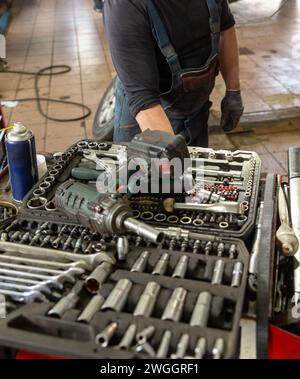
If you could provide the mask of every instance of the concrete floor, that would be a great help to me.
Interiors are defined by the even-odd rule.
[[[40,82],[41,90],[39,95],[82,102],[92,108],[93,115],[83,122],[61,123],[46,120],[38,113],[35,102],[21,103],[11,111],[6,109],[5,114],[9,122],[22,121],[32,129],[36,136],[38,149],[51,151],[64,149],[77,140],[92,136],[92,125],[94,113],[105,89],[114,75],[114,71],[103,29],[102,16],[93,11],[93,0],[67,0],[61,1],[31,0],[25,1],[15,0],[14,17],[7,34],[7,59],[11,69],[35,71],[51,64],[69,64],[72,69],[71,73],[55,77],[44,77]],[[284,111],[288,113],[298,109],[300,104],[300,0],[283,1],[277,0],[241,0],[231,5],[238,24],[238,32],[241,50],[241,78],[246,115],[255,114],[258,119],[267,113],[280,117],[277,112]],[[300,132],[277,128],[276,133],[252,131],[248,133],[234,134],[226,137],[221,133],[211,135],[211,147],[250,150],[254,150],[261,154],[265,170],[269,172],[285,173],[287,169],[286,152],[290,145],[300,145]],[[34,76],[0,74],[0,99],[23,98],[34,96]],[[75,117],[81,115],[81,109],[44,102],[43,107],[50,116],[62,117]],[[224,87],[219,77],[213,96],[213,113],[219,113],[219,105],[224,93]],[[280,6],[284,6],[279,12],[273,15]]]

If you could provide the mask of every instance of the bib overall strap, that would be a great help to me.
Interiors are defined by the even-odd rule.
[[[152,0],[147,0],[146,2],[148,11],[153,27],[153,34],[155,38],[162,53],[166,59],[171,69],[173,74],[179,74],[182,70],[178,56],[171,42],[167,31],[165,26],[162,21],[158,11]]]
[[[218,3],[219,0],[206,0],[209,12],[210,18],[209,20],[211,32],[211,49],[212,47],[211,54],[209,60],[218,54],[220,38],[221,26],[220,13]]]

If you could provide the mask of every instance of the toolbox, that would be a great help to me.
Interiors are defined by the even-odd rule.
[[[220,212],[216,217],[209,211],[209,207],[205,210],[196,210],[196,202],[194,202],[195,209],[189,210],[178,210],[168,213],[157,201],[158,199],[151,196],[135,195],[129,199],[135,218],[160,227],[183,227],[188,230],[246,239],[254,228],[261,171],[261,162],[257,154],[253,152],[239,151],[231,152],[223,150],[215,151],[211,149],[190,147],[189,154],[196,171],[200,163],[200,177],[205,172],[204,178],[206,184],[200,189],[212,191],[216,196],[222,191],[225,195],[225,203],[234,200],[243,206],[243,214],[225,215]],[[110,143],[98,142],[91,140],[82,140],[70,147],[65,153],[57,156],[44,177],[32,188],[23,201],[22,212],[26,216],[41,220],[45,219],[60,222],[67,222],[71,220],[65,214],[55,209],[54,197],[57,187],[72,177],[72,171],[76,168],[80,168],[81,161],[86,159],[84,153],[88,151],[96,151],[99,157],[113,157],[126,153],[126,145],[114,145]],[[219,179],[216,185],[211,176],[219,170]],[[179,196],[179,201],[184,201],[183,196]],[[209,197],[207,204],[212,206],[211,202]]]
[[[214,345],[218,339],[224,344],[220,353],[222,358],[236,358],[239,351],[239,324],[243,303],[246,283],[249,254],[243,243],[234,239],[223,239],[227,249],[234,244],[236,253],[234,257],[219,258],[216,250],[213,256],[208,257],[203,254],[182,253],[148,246],[149,258],[143,272],[133,272],[129,270],[146,249],[136,247],[124,263],[118,263],[116,268],[102,286],[99,293],[106,299],[120,280],[126,279],[131,285],[126,302],[121,311],[116,311],[109,309],[96,312],[89,324],[76,321],[93,296],[84,288],[80,289],[79,301],[73,308],[66,311],[60,320],[46,314],[55,304],[47,302],[21,305],[7,315],[9,316],[0,322],[0,345],[5,346],[71,357],[132,358],[150,358],[149,353],[132,349],[116,349],[130,324],[136,325],[136,334],[151,326],[156,329],[149,340],[154,351],[158,351],[162,336],[168,330],[172,333],[165,358],[175,354],[179,340],[184,335],[188,336],[187,346],[184,356],[188,355],[193,356],[198,341],[204,337],[204,358],[212,358]],[[148,282],[158,284],[159,291],[150,317],[132,316]],[[179,321],[162,320],[163,313],[174,291],[179,287],[185,295]],[[207,321],[204,326],[196,326],[201,322],[201,315],[195,316],[195,326],[190,325],[192,315],[200,293],[210,293]],[[96,343],[96,336],[111,323],[117,323],[118,328],[107,348],[103,348]],[[179,260],[184,256],[189,258],[185,278],[171,277]],[[156,263],[166,253],[170,259],[163,275],[151,275]],[[211,284],[214,274],[214,269],[218,260],[225,265],[221,281],[213,285]],[[241,264],[236,283],[232,288],[232,276],[237,263]],[[84,281],[86,274],[77,278],[76,287]],[[68,284],[64,292],[68,293],[72,287]],[[137,344],[134,337],[131,348]]]
[[[6,295],[7,318],[0,320],[0,346],[67,357],[106,358],[235,358],[239,357],[240,335],[240,320],[245,298],[251,242],[251,232],[255,226],[257,206],[263,195],[260,179],[261,162],[255,153],[239,151],[233,153],[199,148],[190,148],[191,159],[222,161],[224,171],[226,167],[225,158],[230,162],[236,160],[240,169],[234,173],[239,179],[234,196],[244,207],[244,221],[236,227],[236,216],[231,222],[206,219],[198,224],[192,221],[199,220],[199,211],[188,213],[179,211],[166,217],[177,216],[176,223],[142,217],[143,212],[163,213],[161,209],[156,209],[150,201],[149,209],[138,209],[140,197],[132,197],[131,202],[134,218],[167,230],[165,241],[156,245],[132,233],[125,233],[128,244],[128,254],[121,260],[116,260],[120,237],[93,232],[55,208],[54,197],[56,189],[72,177],[72,170],[81,164],[85,148],[111,153],[126,150],[126,146],[84,140],[72,146],[64,153],[55,157],[46,174],[25,198],[20,214],[14,221],[8,220],[0,224],[0,276],[2,280],[2,293]],[[9,275],[14,277],[19,289],[15,290]],[[225,201],[231,201],[232,191],[227,191]],[[218,196],[219,185],[210,190]],[[214,171],[216,167],[207,165],[205,169]],[[229,181],[223,173],[219,181]],[[222,222],[227,223],[226,228],[219,228]]]

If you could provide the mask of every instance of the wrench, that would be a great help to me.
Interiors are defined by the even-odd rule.
[[[203,175],[217,177],[221,177],[219,176],[226,177],[238,178],[240,179],[242,177],[242,173],[239,171],[230,171],[216,170],[200,168],[190,167],[187,170],[187,172],[203,172]]]
[[[231,162],[227,160],[220,159],[216,159],[198,158],[192,158],[192,161],[204,163],[208,163],[209,167],[211,165],[224,165],[233,166],[237,166],[241,168],[243,167],[243,163],[241,162],[237,162],[235,161]]]
[[[10,296],[11,297],[15,300],[19,302],[31,303],[35,301],[35,300],[39,300],[43,302],[48,302],[48,300],[44,295],[37,291],[30,291],[21,293],[21,292],[14,291],[8,290],[4,290],[0,289],[0,293],[6,296]]]
[[[111,162],[104,161],[99,158],[98,159],[97,152],[94,150],[83,150],[83,156],[84,158],[96,163],[96,169],[98,170],[102,169],[108,173],[111,173],[114,169],[116,165],[116,162],[112,160]]]
[[[86,263],[82,261],[75,262],[71,263],[67,263],[52,261],[41,260],[35,259],[26,258],[21,256],[15,256],[3,254],[0,254],[0,261],[15,262],[27,263],[32,265],[35,266],[46,266],[59,269],[60,268],[65,268],[78,267],[84,269],[88,269],[88,267]]]
[[[0,250],[7,252],[16,252],[21,254],[25,254],[29,256],[41,258],[56,259],[60,259],[75,262],[82,261],[86,263],[90,271],[91,271],[103,262],[107,262],[113,264],[117,263],[116,262],[115,258],[110,256],[104,252],[100,252],[95,254],[87,255],[80,255],[72,253],[65,252],[61,250],[56,250],[30,246],[14,243],[0,241]]]
[[[206,204],[186,203],[174,203],[173,207],[174,207],[175,210],[190,210],[209,211],[213,213],[228,213],[239,214],[243,215],[245,212],[245,208],[243,204],[242,203],[234,202],[226,201],[228,202],[222,202],[210,204]]]
[[[10,277],[15,277],[13,276],[24,278],[34,279],[47,280],[55,280],[60,283],[68,282],[71,283],[75,283],[75,281],[74,277],[70,275],[66,272],[61,272],[61,274],[59,275],[54,276],[50,276],[34,273],[20,271],[5,269],[1,269],[0,267],[0,274],[8,275]]]
[[[26,292],[29,291],[34,291],[43,292],[50,295],[52,291],[51,290],[47,285],[42,282],[39,283],[41,284],[37,284],[32,286],[21,285],[13,283],[9,283],[1,282],[0,285],[0,292],[2,288],[3,289],[9,289],[13,290]]]
[[[0,281],[7,282],[18,283],[24,285],[29,285],[27,286],[33,285],[42,284],[46,285],[50,287],[54,287],[59,290],[63,290],[63,284],[54,280],[52,280],[51,281],[50,276],[48,280],[45,280],[41,281],[37,280],[29,279],[17,277],[12,277],[1,275],[0,276]]]
[[[18,264],[14,264],[2,262],[0,264],[0,270],[2,267],[6,267],[9,269],[16,269],[20,271],[25,271],[41,273],[48,274],[58,275],[62,273],[63,273],[63,271],[51,269],[47,269],[33,266],[29,266]],[[85,271],[84,269],[77,267],[73,267],[66,270],[64,271],[67,272],[71,275],[79,275],[84,273]]]

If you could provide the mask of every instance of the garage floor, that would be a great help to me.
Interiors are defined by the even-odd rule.
[[[30,0],[25,1],[15,0],[15,14],[7,36],[7,59],[11,69],[33,71],[55,64],[66,64],[72,67],[71,73],[55,77],[44,77],[41,81],[41,96],[81,102],[89,106],[94,113],[104,91],[114,74],[107,43],[104,36],[102,16],[93,11],[93,0],[66,0],[62,1]],[[300,1],[294,0],[270,0],[262,2],[251,0],[242,0],[231,5],[237,20],[241,51],[241,76],[246,113],[254,113],[259,117],[266,112],[274,112],[275,118],[280,110],[287,112],[300,106]],[[30,126],[36,135],[38,148],[49,151],[62,150],[75,141],[92,135],[93,114],[85,122],[59,123],[45,120],[38,112],[34,102],[26,102],[11,111],[5,110],[8,121],[21,121]],[[300,131],[292,131],[278,130],[278,133],[249,133],[235,134],[225,138],[223,134],[214,134],[211,138],[211,147],[226,148],[238,148],[254,150],[261,154],[264,164],[265,170],[282,173],[286,172],[286,150],[290,145],[300,145]],[[0,99],[25,98],[34,96],[34,76],[1,74]],[[61,118],[77,117],[83,113],[80,109],[46,102],[42,106],[49,115]],[[219,79],[213,96],[214,112],[218,112],[219,104],[224,92],[223,86]],[[281,5],[282,10],[274,14]]]

